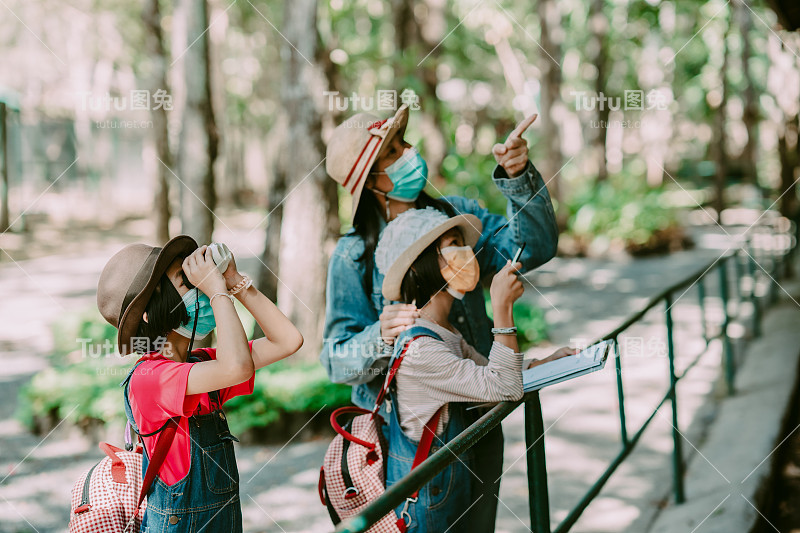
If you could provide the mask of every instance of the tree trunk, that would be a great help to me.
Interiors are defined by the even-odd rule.
[[[166,77],[166,58],[164,50],[159,0],[145,0],[142,15],[144,26],[145,49],[150,62],[150,74],[148,78],[148,86],[151,94],[150,113],[153,124],[153,137],[157,157],[161,160],[154,165],[156,172],[156,190],[154,200],[154,207],[156,218],[156,235],[157,241],[163,244],[169,240],[169,222],[171,215],[169,196],[169,181],[173,164],[169,144],[167,110],[164,105],[156,105],[152,98],[155,93],[160,90],[169,93]]]
[[[744,103],[743,120],[747,134],[747,141],[741,155],[743,164],[744,180],[757,185],[758,181],[756,158],[758,135],[758,122],[759,118],[757,98],[749,67],[749,63],[752,55],[750,35],[753,23],[749,9],[744,5],[743,0],[734,0],[732,4],[736,22],[740,30],[742,41],[741,59],[743,80],[745,85],[744,92]]]
[[[779,210],[782,215],[796,221],[799,213],[795,174],[800,163],[800,143],[798,127],[799,114],[793,117],[787,118],[778,139],[778,150],[780,165],[780,190],[781,196],[779,204]]]
[[[183,25],[182,39],[176,39],[173,52],[178,54],[176,80],[183,85],[182,92],[184,98],[178,147],[178,169],[176,173],[181,182],[181,223],[183,233],[190,235],[202,245],[211,242],[214,223],[213,211],[217,203],[214,188],[214,162],[217,156],[218,137],[212,105],[209,68],[208,13],[206,0],[179,0],[174,15],[177,24]]]
[[[413,0],[391,0],[392,11],[394,15],[393,22],[395,41],[395,51],[399,58],[414,45],[414,38],[418,32],[413,10]],[[400,80],[408,74],[403,66],[403,61],[394,61],[394,77],[396,81]]]
[[[414,78],[421,82],[423,90],[418,96],[419,110],[411,108],[411,115],[419,115],[425,157],[429,170],[429,178],[437,187],[441,187],[441,166],[447,150],[447,141],[441,126],[441,105],[436,95],[436,88],[438,84],[437,67],[441,41],[445,34],[446,28],[445,12],[447,3],[443,0],[421,0],[416,6],[422,13],[415,17],[415,1],[411,0],[392,0],[391,4],[394,15],[395,39],[394,44],[396,53],[400,60],[394,61],[394,72],[395,88],[399,94],[410,88],[407,80]]]
[[[541,0],[538,4],[538,12],[541,28],[540,42],[541,46],[540,64],[542,72],[541,107],[539,120],[543,121],[541,136],[545,141],[546,154],[540,169],[545,182],[552,197],[561,203],[562,197],[557,174],[563,165],[563,155],[561,151],[560,134],[558,125],[554,115],[555,108],[560,99],[560,86],[561,82],[560,69],[561,52],[560,48],[561,16],[557,2],[553,0]],[[561,227],[566,224],[566,209],[558,209],[557,218]]]
[[[590,5],[589,20],[592,36],[591,44],[594,49],[591,59],[597,70],[597,76],[595,80],[595,94],[607,93],[607,60],[608,52],[607,47],[608,19],[603,11],[604,0],[592,0]],[[604,181],[608,178],[606,151],[606,141],[609,118],[609,105],[597,105],[597,122],[601,127],[595,128],[595,135],[592,140],[593,150],[597,159],[597,167],[598,171],[597,182]]]
[[[7,107],[5,103],[0,102],[0,153],[2,153],[2,160],[0,160],[0,232],[4,232],[8,230],[10,225],[9,206],[9,183],[8,122],[8,118]]]
[[[420,100],[421,116],[422,120],[421,130],[425,151],[426,162],[429,167],[429,173],[430,179],[440,181],[442,177],[442,165],[447,149],[447,142],[442,127],[441,103],[435,94],[438,83],[437,68],[439,64],[439,53],[441,49],[439,45],[444,37],[447,30],[445,16],[446,0],[424,0],[422,4],[426,12],[419,22],[418,27],[418,36],[421,47],[417,47],[420,51],[418,63],[430,52],[429,56],[418,66],[418,73],[423,83],[424,90]],[[441,187],[445,184],[441,182],[436,187]]]
[[[284,77],[281,94],[282,106],[288,116],[288,126],[285,133],[285,147],[279,160],[278,183],[285,183],[286,196],[273,184],[273,190],[280,195],[283,202],[270,216],[268,236],[278,229],[274,227],[276,211],[281,210],[279,268],[274,274],[279,278],[277,286],[278,302],[281,309],[303,333],[306,340],[300,358],[315,361],[321,345],[324,314],[327,265],[329,255],[339,231],[337,190],[335,182],[327,177],[324,162],[325,149],[321,137],[321,112],[316,106],[324,86],[324,76],[317,59],[318,44],[317,33],[317,3],[313,0],[285,0],[283,34],[289,42],[283,43]]]
[[[726,148],[727,137],[726,132],[726,110],[728,91],[728,79],[727,74],[729,59],[729,50],[726,41],[732,25],[729,20],[723,35],[723,57],[719,75],[722,96],[720,103],[714,115],[713,126],[713,139],[711,148],[712,156],[715,166],[715,176],[714,180],[715,196],[713,202],[713,206],[717,213],[717,222],[721,222],[721,214],[725,207],[724,195],[728,168],[728,158]]]

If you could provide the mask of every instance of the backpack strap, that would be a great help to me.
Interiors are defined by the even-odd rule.
[[[430,451],[437,426],[440,419],[443,408],[439,408],[436,412],[429,420],[424,427],[411,468],[412,471],[428,457]],[[417,497],[419,490],[418,488],[410,497],[412,499]]]
[[[428,336],[440,341],[441,337],[434,330],[421,326],[413,326],[400,334],[395,341],[395,348],[386,379],[382,388],[378,395],[373,413],[376,413],[383,402],[411,342],[423,336]],[[428,457],[443,408],[439,408],[424,426],[423,433],[418,444],[411,470],[415,468]],[[417,498],[419,489],[408,497],[412,499]],[[398,523],[405,523],[402,516]]]
[[[135,519],[140,512],[142,503],[165,459],[168,451],[174,439],[178,426],[178,421],[180,417],[175,417],[168,420],[164,427],[163,426],[151,459],[146,469],[135,511],[133,515],[125,526],[124,533],[127,533],[134,524]]]
[[[145,358],[141,358],[136,364],[127,377],[120,385],[124,387],[126,414],[129,418],[129,422],[139,437],[159,435],[156,445],[145,472],[135,512],[126,526],[126,532],[140,511],[141,505],[155,478],[158,474],[175,437],[181,417],[173,417],[169,419],[156,431],[146,434],[141,434],[133,421],[132,411],[128,413],[130,409],[128,398],[128,386],[134,370]],[[198,350],[198,352],[190,354],[189,361],[194,362],[206,361],[212,358],[203,350]],[[219,405],[218,391],[212,391],[208,394]]]
[[[414,340],[420,337],[428,336],[440,341],[443,339],[434,331],[428,328],[421,326],[412,326],[412,327],[400,333],[395,340],[394,350],[392,358],[389,364],[389,369],[383,385],[377,396],[375,405],[372,412],[376,415],[385,399],[389,389],[406,353],[408,345]]]

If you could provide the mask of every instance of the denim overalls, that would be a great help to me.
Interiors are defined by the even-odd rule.
[[[417,496],[417,501],[406,501],[396,508],[397,516],[404,519],[408,526],[407,533],[440,533],[446,531],[468,531],[466,517],[459,522],[460,527],[451,528],[467,511],[472,503],[471,479],[473,475],[469,470],[474,470],[473,449],[465,452],[421,488]],[[396,400],[392,394],[388,426],[386,432],[389,444],[386,484],[387,488],[409,473],[416,453],[418,443],[410,439],[403,431],[400,425]],[[449,406],[449,418],[442,435],[437,435],[431,448],[431,455],[470,425],[464,418],[465,405],[452,402]]]
[[[187,417],[190,436],[190,467],[187,476],[169,487],[157,475],[147,494],[147,504],[141,527],[141,533],[185,532],[190,533],[242,532],[241,502],[239,496],[239,475],[232,442],[239,440],[230,433],[225,415],[220,405],[218,391],[209,392],[213,409],[211,413]],[[132,426],[136,429],[128,396],[128,381],[140,363],[136,363],[123,382],[126,414]],[[146,449],[143,455],[143,474],[150,460]],[[192,355],[189,362],[197,357]]]
[[[440,533],[446,531],[465,531],[472,528],[466,528],[467,518],[460,519],[472,505],[472,470],[474,470],[473,449],[465,452],[421,488],[416,499],[408,499],[396,508],[397,516],[405,520],[409,533]],[[388,442],[387,476],[386,481],[387,488],[392,485],[410,472],[417,451],[418,443],[407,436],[400,425],[396,386],[388,395],[391,405],[388,414],[388,424],[384,431]],[[449,418],[442,434],[434,437],[430,452],[431,455],[470,425],[471,421],[464,409],[469,404],[449,403]],[[433,332],[421,327],[414,327],[401,333],[397,340],[398,347],[411,340],[410,336],[426,334],[440,338]],[[452,528],[458,520],[461,527]]]

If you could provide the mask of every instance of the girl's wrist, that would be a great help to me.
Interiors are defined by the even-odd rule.
[[[235,272],[231,277],[225,277],[226,286],[226,290],[230,290],[234,288],[238,283],[240,283],[243,277],[239,272]]]
[[[205,289],[198,286],[198,289],[209,297],[214,294],[220,292],[226,292],[227,290],[225,283],[221,282],[215,282],[205,285]]]
[[[493,318],[494,326],[498,328],[503,327],[510,327],[514,326],[513,313],[510,307],[503,306],[498,308],[493,309]]]
[[[244,303],[245,298],[249,295],[254,293],[257,290],[253,284],[241,290],[233,295],[240,301]]]
[[[228,290],[229,294],[236,296],[241,299],[245,294],[253,285],[253,281],[250,277],[245,274],[240,276],[240,279],[238,283]]]

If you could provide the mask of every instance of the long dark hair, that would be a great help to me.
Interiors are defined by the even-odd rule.
[[[383,218],[382,208],[374,193],[365,188],[362,193],[353,222],[353,227],[356,233],[364,242],[364,253],[357,259],[365,263],[365,280],[368,294],[372,294],[372,273],[374,266],[374,253],[379,237],[379,231],[380,222]],[[424,191],[421,191],[415,203],[415,208],[423,209],[427,207],[432,207],[444,213],[449,217],[457,216],[455,208],[445,200],[433,198]]]
[[[136,337],[146,337],[150,339],[151,346],[157,342],[158,337],[165,337],[170,331],[189,321],[188,312],[179,293],[168,276],[164,274],[161,278],[146,306],[147,322],[142,319],[137,329]]]

